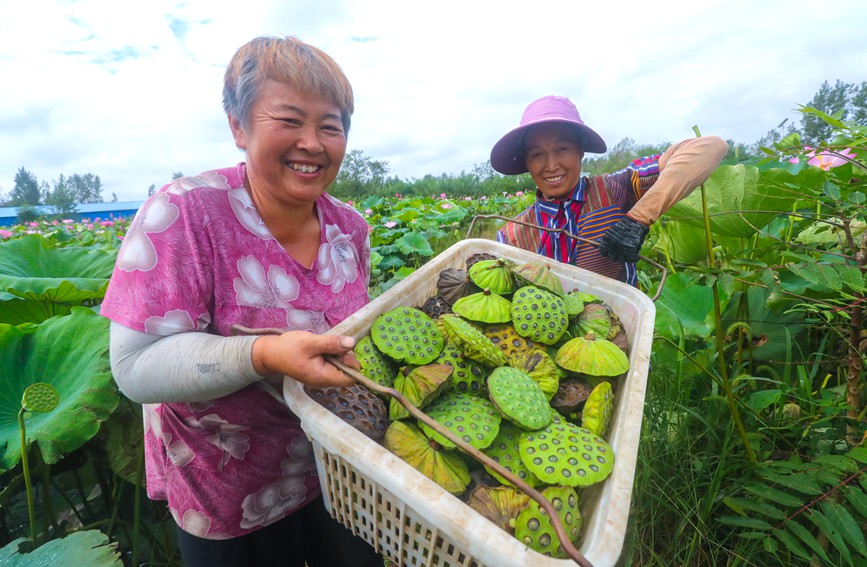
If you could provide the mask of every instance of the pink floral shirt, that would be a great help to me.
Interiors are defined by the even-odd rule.
[[[238,166],[177,179],[150,197],[139,210],[123,242],[100,313],[126,327],[156,335],[201,331],[226,336],[234,324],[324,332],[368,303],[369,265],[370,253],[367,223],[354,209],[324,193],[316,202],[321,228],[318,258],[310,269],[298,263],[275,240],[259,216],[244,185],[245,163]],[[273,390],[256,383],[223,398],[198,402],[144,405],[145,451],[148,495],[152,499],[165,499],[180,528],[202,538],[225,539],[245,534],[281,519],[320,494],[311,446],[296,417]]]

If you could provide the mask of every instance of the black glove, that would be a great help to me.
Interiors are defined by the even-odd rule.
[[[648,227],[628,216],[624,216],[604,234],[600,241],[599,251],[601,255],[607,256],[616,261],[633,263],[637,262],[639,253],[645,238],[649,231]]]

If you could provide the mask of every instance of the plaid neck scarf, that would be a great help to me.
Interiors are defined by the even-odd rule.
[[[537,188],[537,200],[535,205],[536,213],[536,224],[542,227],[561,229],[578,236],[578,221],[584,199],[584,194],[586,179],[582,177],[579,183],[565,199],[548,201]],[[576,258],[577,241],[563,233],[558,233],[541,230],[539,247],[537,253],[570,265]]]

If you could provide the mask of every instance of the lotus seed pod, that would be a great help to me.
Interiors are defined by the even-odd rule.
[[[543,483],[526,467],[521,458],[519,443],[521,434],[525,431],[507,420],[501,422],[498,434],[491,444],[486,448],[482,450],[484,454],[531,487],[535,487]],[[502,484],[511,486],[511,482],[490,467],[484,465],[485,470]]]
[[[483,332],[508,358],[519,352],[529,351],[535,348],[536,344],[531,340],[518,334],[515,329],[512,322],[486,325],[483,329]]]
[[[585,337],[577,337],[570,340],[560,347],[554,361],[563,368],[570,371],[591,376],[618,376],[626,372],[629,367],[628,357],[622,350],[610,341],[603,339],[597,339],[593,334],[589,334]]]
[[[515,531],[515,537],[532,549],[544,555],[554,558],[568,558],[569,556],[562,545],[547,513],[535,500],[531,500],[514,521]],[[578,496],[574,488],[566,486],[552,486],[543,490],[542,494],[552,505],[556,511],[566,532],[569,536],[572,544],[576,545],[579,540],[580,531],[583,523],[578,504]]]
[[[440,272],[437,283],[437,287],[439,294],[444,300],[450,304],[454,304],[458,299],[467,295],[481,291],[473,282],[466,271],[454,268],[446,268]]]
[[[344,387],[334,387],[314,388],[305,386],[304,390],[312,399],[373,440],[378,441],[383,438],[388,427],[388,411],[384,402],[372,392],[360,384],[354,384]]]
[[[588,398],[592,389],[586,382],[579,378],[566,378],[560,381],[557,391],[550,401],[552,407],[563,415],[568,415],[576,412],[585,402]]]
[[[564,334],[568,326],[568,319],[562,298],[546,290],[533,286],[524,286],[515,292],[512,299],[512,321],[515,329],[518,334],[535,342],[550,345],[556,343]]]
[[[448,340],[434,363],[450,365],[453,369],[450,383],[443,393],[454,391],[487,398],[486,384],[485,380],[489,373],[484,366],[464,356],[456,346]]]
[[[474,264],[468,271],[468,273],[473,282],[481,289],[488,289],[493,293],[500,295],[508,295],[512,293],[514,289],[514,278],[512,274],[512,268],[510,263],[503,260],[483,260]]]
[[[468,295],[457,300],[452,307],[453,312],[468,320],[487,324],[511,322],[511,301],[486,289],[484,291]]]
[[[584,336],[592,332],[597,337],[607,339],[611,326],[611,315],[607,307],[600,303],[593,303],[585,305],[583,312],[579,313],[571,324],[569,330],[573,337]]]
[[[505,366],[494,369],[487,381],[489,398],[504,417],[524,429],[535,430],[546,427],[554,417],[554,412],[548,403],[548,399],[540,385],[533,380],[529,375],[517,369]]]
[[[604,438],[608,431],[613,413],[614,409],[614,394],[612,386],[609,382],[601,382],[593,389],[585,403],[582,415],[581,426],[586,429]]]
[[[492,403],[487,400],[460,393],[450,393],[441,396],[428,405],[425,410],[426,414],[462,440],[477,449],[483,449],[489,446],[498,434],[502,417]],[[419,426],[426,435],[447,449],[456,449],[457,445],[423,422],[419,422]]]
[[[447,450],[425,436],[423,432],[413,424],[400,421],[393,421],[386,432],[385,439],[386,448],[447,491],[453,494],[460,494],[465,491],[471,480],[467,464],[459,453]]]
[[[584,308],[584,302],[577,292],[569,292],[564,295],[564,306],[568,316],[573,318],[582,312]]]
[[[32,384],[26,388],[22,396],[21,406],[25,411],[46,412],[51,411],[57,407],[60,400],[60,395],[57,389],[51,384],[44,382],[38,382]]]
[[[442,349],[444,341],[441,333],[430,317],[418,309],[410,307],[397,307],[378,316],[371,327],[370,335],[377,348],[383,353],[397,361],[417,365],[427,364],[436,359]]]
[[[440,295],[429,297],[421,306],[417,307],[428,316],[435,319],[444,314],[447,314],[452,312],[450,304]]]
[[[549,264],[537,262],[529,262],[513,268],[513,274],[516,280],[516,285],[520,286],[532,285],[549,291],[560,297],[564,297],[564,291],[562,282],[558,276],[552,272]]]
[[[467,504],[482,515],[511,535],[515,535],[512,522],[527,505],[531,499],[518,489],[508,486],[500,486],[494,487],[481,485],[475,487],[470,494]]]
[[[448,339],[467,357],[486,366],[495,367],[502,366],[507,363],[507,358],[480,330],[456,315],[446,315],[441,317]]]
[[[360,339],[354,348],[354,352],[361,366],[361,373],[372,381],[389,388],[393,386],[396,371],[395,364],[390,358],[382,354],[376,347],[369,335]]]
[[[471,255],[467,258],[465,263],[467,270],[471,269],[474,264],[481,261],[488,260],[498,260],[497,256],[489,253],[479,252],[481,253],[475,253]]]
[[[439,395],[448,385],[451,379],[452,367],[444,364],[432,364],[408,369],[400,371],[394,381],[394,389],[403,394],[407,401],[417,408],[423,408]],[[389,408],[389,419],[394,420],[402,419],[410,415],[409,411],[395,399],[391,398]]]
[[[622,322],[620,319],[608,305],[605,305],[609,313],[611,320],[611,327],[608,334],[606,338],[612,341],[617,336],[625,332]]]
[[[570,423],[556,414],[550,425],[542,430],[522,433],[519,443],[522,460],[529,470],[545,484],[573,486],[587,486],[600,482],[609,476],[614,467],[614,454],[607,442],[596,434]]]
[[[539,349],[533,349],[528,351],[516,352],[509,357],[509,366],[520,370],[528,374],[532,379],[538,383],[549,401],[556,394],[560,381],[567,376],[566,372],[558,366],[546,351]]]

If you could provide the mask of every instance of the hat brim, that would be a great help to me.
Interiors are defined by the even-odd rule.
[[[522,125],[505,134],[492,148],[490,158],[493,169],[505,175],[517,175],[528,171],[522,155],[521,140],[522,136],[528,128],[541,124],[560,123],[567,124],[575,130],[577,142],[584,152],[595,153],[603,153],[607,151],[607,147],[603,139],[592,129],[582,124],[567,120],[547,119]]]

